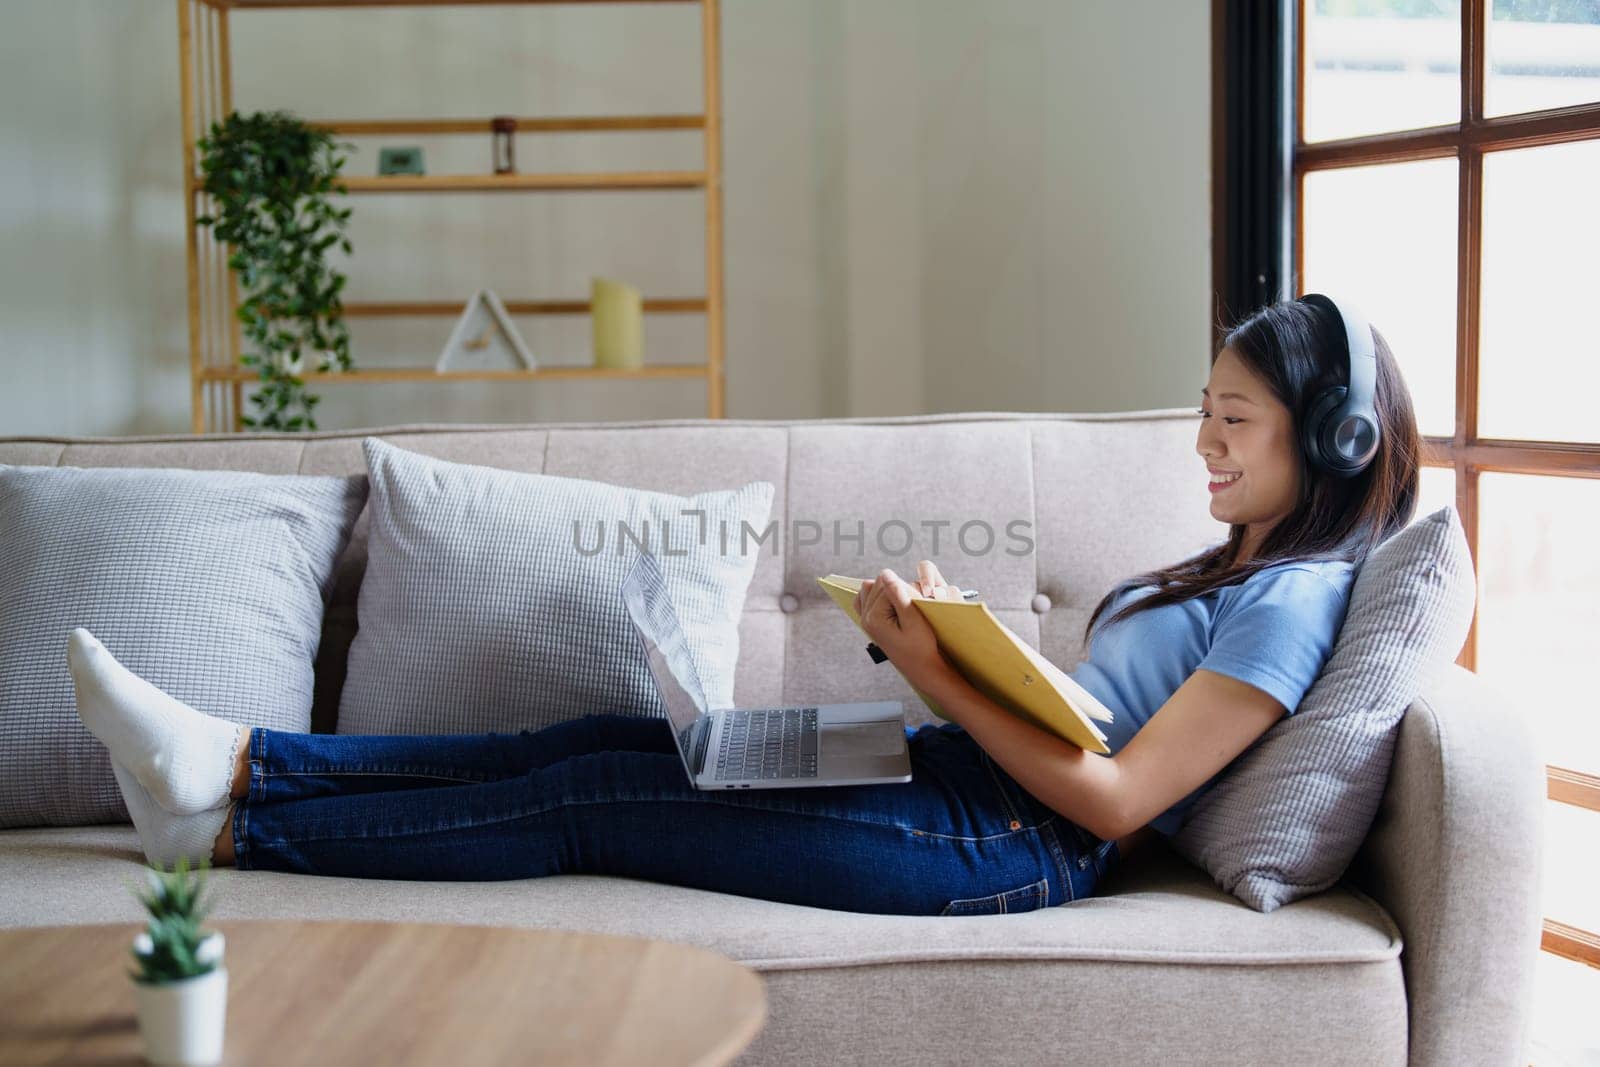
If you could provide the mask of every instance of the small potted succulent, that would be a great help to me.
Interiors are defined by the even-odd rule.
[[[152,866],[147,872],[147,888],[135,893],[150,915],[145,930],[135,936],[131,952],[139,968],[132,973],[138,1021],[147,1059],[154,1064],[194,1066],[216,1064],[222,1059],[227,991],[227,972],[223,964],[224,937],[219,931],[202,932],[199,925],[211,907],[204,895],[207,863],[191,874],[187,859],[180,857],[171,873]]]

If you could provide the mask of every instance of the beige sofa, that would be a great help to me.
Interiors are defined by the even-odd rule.
[[[740,1063],[1179,1063],[1520,1064],[1538,937],[1543,771],[1528,735],[1502,699],[1471,673],[1449,666],[1407,710],[1388,792],[1371,835],[1343,885],[1265,915],[1243,906],[1156,839],[1111,873],[1098,896],[1061,907],[1010,915],[956,918],[882,916],[815,909],[598,875],[493,883],[376,882],[258,872],[220,872],[218,917],[353,917],[561,927],[654,936],[709,946],[763,973],[771,1019]],[[361,472],[364,432],[452,460],[597,479],[683,494],[765,478],[775,483],[781,553],[763,550],[745,607],[736,697],[742,703],[900,698],[912,722],[926,721],[923,706],[892,669],[874,669],[858,632],[836,612],[812,578],[831,571],[868,575],[935,557],[953,582],[978,589],[1002,619],[1066,668],[1078,662],[1086,614],[1119,577],[1182,557],[1226,533],[1212,518],[1188,408],[1098,415],[989,413],[782,422],[685,420],[521,426],[418,426],[320,434],[104,439],[0,439],[0,464],[174,466],[293,473]],[[137,920],[125,883],[142,858],[130,825],[0,831],[0,926]],[[365,552],[365,515],[341,570],[320,656],[316,728],[331,730]],[[882,555],[873,542],[879,524],[898,518],[912,525],[950,519],[935,552],[929,529],[906,557]],[[951,542],[957,527],[978,518],[997,532],[994,550],[966,555]],[[1006,522],[1027,520],[1033,553],[1007,554]],[[849,540],[833,551],[834,521],[848,533],[864,522],[864,555]]]

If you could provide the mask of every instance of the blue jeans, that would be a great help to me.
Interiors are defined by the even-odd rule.
[[[249,735],[249,793],[234,808],[232,831],[237,867],[368,878],[432,880],[500,880],[570,873],[608,874],[837,910],[891,914],[970,915],[1034,910],[1088,897],[1117,855],[1115,842],[1101,840],[1035,800],[956,723],[906,727],[913,777],[909,783],[704,792],[690,786],[665,719],[603,714],[568,721],[534,733],[415,736],[302,734],[255,728]]]

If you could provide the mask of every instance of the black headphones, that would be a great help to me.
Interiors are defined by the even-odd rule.
[[[1322,390],[1309,404],[1302,428],[1303,450],[1310,466],[1330,475],[1347,478],[1357,475],[1369,465],[1378,450],[1380,434],[1374,399],[1377,378],[1375,344],[1371,328],[1359,310],[1348,303],[1341,305],[1324,294],[1312,293],[1301,296],[1299,301],[1331,312],[1343,338],[1341,346],[1348,370],[1348,387],[1336,385]]]

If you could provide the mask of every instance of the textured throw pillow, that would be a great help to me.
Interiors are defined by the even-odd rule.
[[[657,558],[712,708],[731,706],[739,643],[738,626],[776,489],[770,481],[685,497],[569,477],[524,473],[434,459],[367,437],[364,447],[373,493],[368,561],[357,602],[358,625],[340,705],[336,732],[382,734],[514,732],[599,713],[662,715],[661,704],[619,594],[629,563],[646,548]]]
[[[1464,533],[1454,507],[1446,506],[1389,537],[1358,570],[1343,626],[1327,663],[1293,716],[1282,718],[1196,802],[1183,826],[1169,839],[1177,853],[1209,872],[1220,886],[1262,913],[1333,885],[1344,873],[1368,833],[1386,786],[1400,720],[1430,673],[1455,660],[1465,640],[1475,605],[1476,581]]]
[[[314,661],[333,572],[366,496],[366,479],[170,469],[83,469],[0,465],[0,828],[128,821],[106,749],[79,721],[67,661],[67,634],[85,626],[131,671],[201,711],[244,724],[299,731],[309,729]]]

